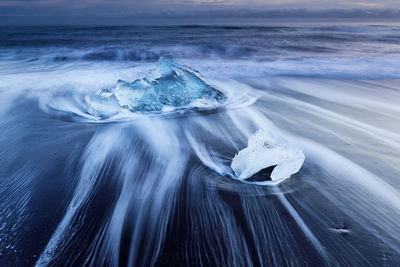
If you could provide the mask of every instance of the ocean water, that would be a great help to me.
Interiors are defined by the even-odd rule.
[[[98,27],[86,26],[0,27],[0,266],[400,266],[400,24],[348,24],[314,24],[274,26],[144,26]],[[156,67],[159,58],[167,58],[198,72],[203,80],[226,95],[227,101],[218,107],[151,114],[144,113],[100,119],[90,115],[84,99],[98,90],[115,87],[119,78],[130,82],[143,77]],[[230,165],[235,154],[246,146],[248,138],[260,128],[290,141],[304,152],[306,159],[299,172],[280,184],[245,182],[234,179]]]

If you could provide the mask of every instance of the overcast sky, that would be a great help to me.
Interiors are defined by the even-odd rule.
[[[226,18],[231,19],[237,17],[259,18],[312,17],[339,17],[352,18],[356,17],[389,18],[400,18],[400,0],[364,0],[360,1],[356,0],[218,0],[214,1],[208,0],[81,0],[0,0],[0,24],[15,23],[21,24],[38,23],[58,23],[62,24],[91,22],[107,24],[109,22],[114,23],[145,22],[152,18],[176,19],[181,18],[189,19]]]

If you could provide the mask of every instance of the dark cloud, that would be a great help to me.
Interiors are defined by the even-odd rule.
[[[355,19],[359,18],[378,19],[400,19],[400,1],[396,0],[376,1],[369,0],[357,1],[350,1],[340,0],[336,1],[320,0],[268,0],[264,1],[256,0],[222,0],[218,1],[202,0],[148,0],[144,1],[130,0],[117,0],[111,1],[99,0],[0,0],[0,24],[80,24],[84,23],[107,24],[157,24],[161,19],[173,23],[183,21],[183,23],[198,22],[211,22],[218,19],[227,20],[236,18],[247,19],[245,18],[258,19],[321,18],[325,19],[334,18],[342,18]]]

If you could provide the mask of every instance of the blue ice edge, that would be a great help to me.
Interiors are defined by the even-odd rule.
[[[125,112],[144,114],[153,114],[168,113],[180,110],[195,108],[204,109],[213,108],[226,101],[227,97],[220,91],[209,85],[201,78],[199,73],[187,67],[178,64],[168,59],[163,58],[159,60],[157,68],[148,74],[146,77],[130,82],[119,80],[115,88],[111,89],[103,89],[96,92],[96,94],[84,97],[87,107],[87,112],[100,120],[104,119],[108,119]]]

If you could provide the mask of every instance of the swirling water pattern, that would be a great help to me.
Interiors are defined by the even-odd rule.
[[[27,29],[33,36],[20,37],[18,30],[10,30],[1,42],[0,129],[0,261],[2,266],[344,266],[396,266],[400,264],[400,197],[399,193],[400,127],[400,85],[390,61],[399,54],[394,41],[399,28],[370,26],[306,28],[212,28],[193,27],[164,29],[180,36],[182,49],[162,34],[162,28],[116,28],[119,38],[113,40],[112,28],[74,29],[81,39],[91,37],[84,47],[78,38],[71,38],[71,29],[47,29],[42,36],[34,29]],[[211,111],[191,110],[176,114],[131,116],[105,121],[96,120],[84,111],[83,96],[114,84],[119,79],[131,80],[141,76],[154,66],[153,58],[103,57],[98,61],[95,55],[73,56],[92,49],[91,45],[101,44],[113,50],[123,38],[136,51],[168,50],[176,60],[199,70],[214,87],[222,90],[228,97],[227,104]],[[245,146],[248,138],[258,129],[266,129],[294,143],[304,151],[306,159],[300,172],[281,184],[242,182],[234,179],[230,165],[232,157]],[[359,51],[346,51],[344,42],[353,42],[349,35],[356,35],[363,40]],[[239,45],[229,47],[215,39],[212,44],[204,44],[214,32],[227,34],[220,39]],[[287,46],[286,39],[297,45],[298,37],[311,51],[304,52]],[[268,54],[266,48],[280,52],[273,58],[261,58]],[[68,50],[71,56],[61,60],[53,56]],[[164,39],[160,46],[150,48],[154,38]],[[315,72],[317,62],[330,62],[330,66],[323,65]],[[248,58],[238,60],[237,54],[248,53]],[[378,73],[378,63],[386,66]],[[264,46],[259,40],[269,41]]]

